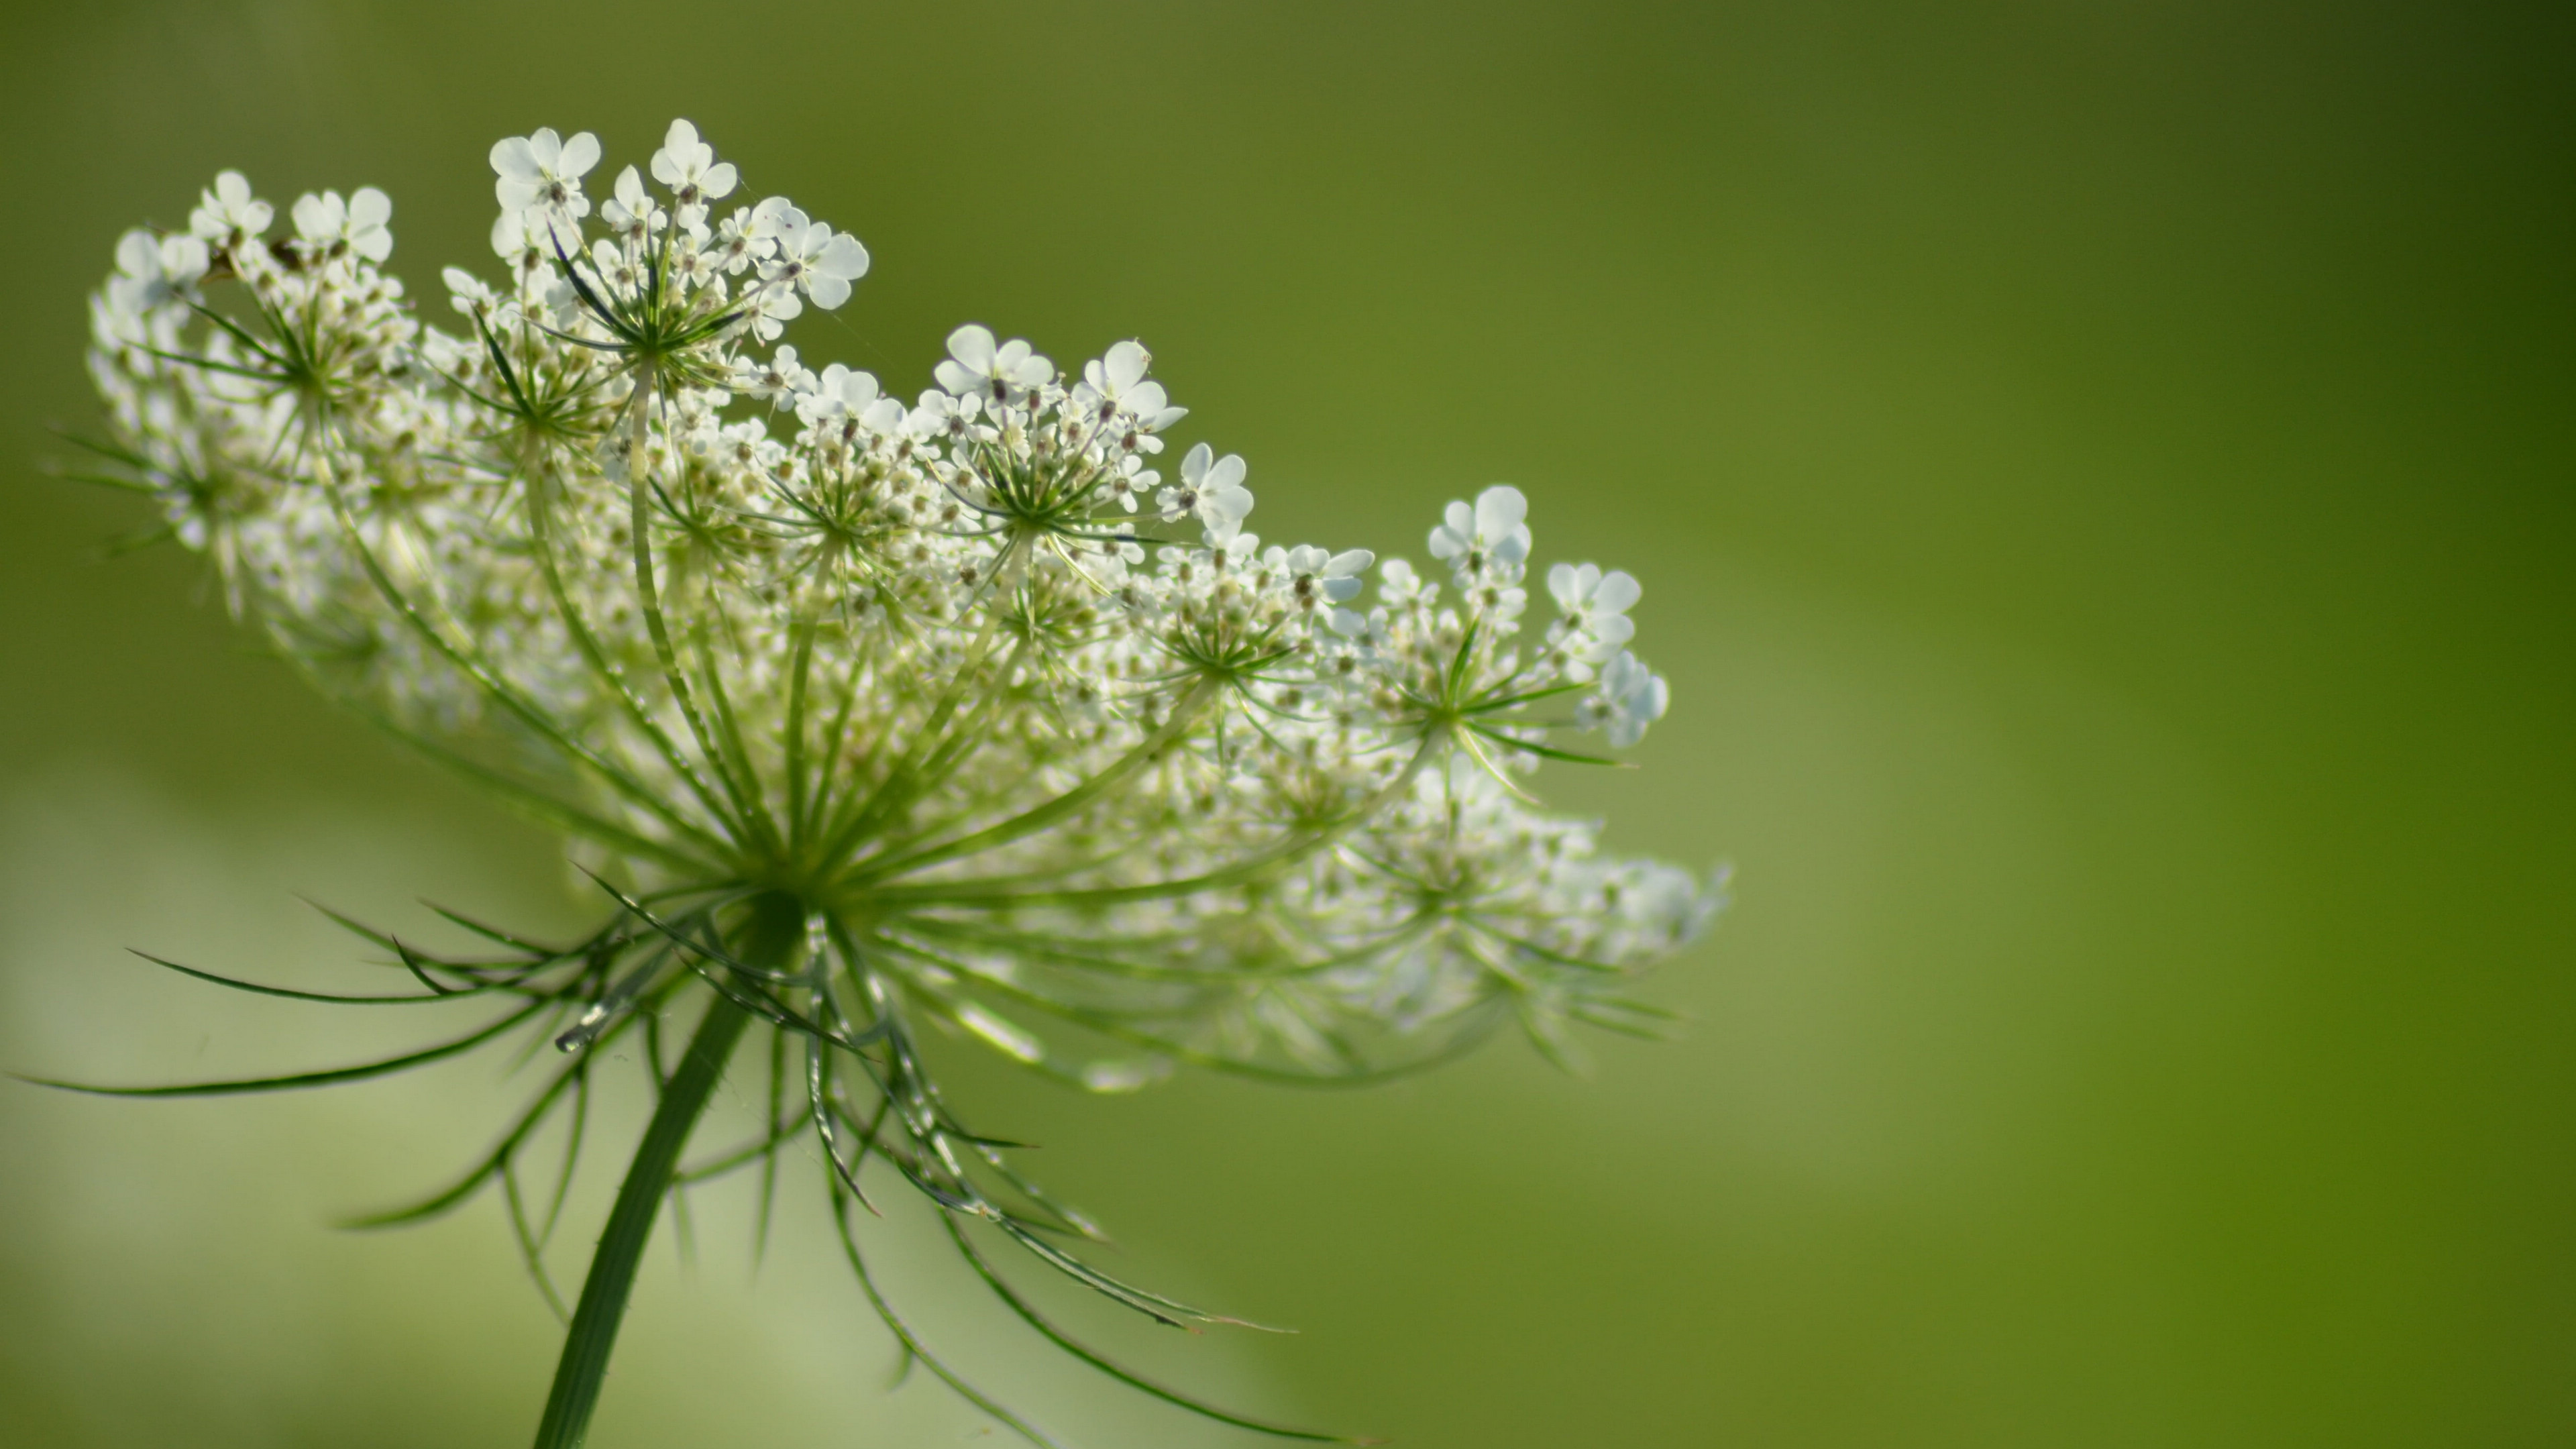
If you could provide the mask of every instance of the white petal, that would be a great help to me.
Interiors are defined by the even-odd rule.
[[[585,131],[575,135],[563,144],[554,168],[556,175],[569,179],[576,179],[586,174],[597,164],[601,154],[601,148],[595,135]]]
[[[1193,447],[1181,463],[1180,473],[1185,485],[1196,488],[1205,477],[1213,460],[1212,450],[1208,444],[1201,442]]]
[[[1241,455],[1230,454],[1217,462],[1207,475],[1204,487],[1211,490],[1237,489],[1249,470]]]
[[[1479,536],[1489,544],[1499,542],[1521,524],[1527,513],[1527,501],[1520,491],[1509,485],[1497,485],[1484,491],[1477,499],[1475,513]]]
[[[1574,565],[1560,562],[1551,566],[1547,576],[1548,587],[1561,612],[1571,612],[1582,603],[1582,588]]]
[[[978,324],[968,324],[955,330],[947,340],[948,350],[953,358],[979,374],[989,373],[996,354],[996,339],[990,330]]]
[[[365,186],[356,191],[349,201],[348,216],[353,228],[381,227],[389,221],[392,209],[389,197],[381,190],[372,186]]]
[[[1623,570],[1614,570],[1600,577],[1599,585],[1593,596],[1594,608],[1600,613],[1612,615],[1623,614],[1641,598],[1642,590],[1637,580]]]
[[[709,167],[700,178],[700,188],[703,195],[710,199],[721,198],[730,194],[737,184],[738,172],[733,163],[723,162]]]
[[[327,203],[322,196],[306,193],[298,198],[290,212],[299,235],[309,240],[318,240],[335,234],[339,229],[341,207],[334,204],[338,199],[334,194]]]
[[[847,282],[865,276],[871,260],[864,246],[852,235],[844,233],[832,236],[814,263],[818,270]]]
[[[498,176],[509,180],[535,181],[541,173],[527,138],[510,136],[496,143],[489,154],[490,164]]]
[[[147,231],[135,229],[127,232],[120,238],[116,252],[117,263],[120,270],[130,277],[151,279],[158,277],[160,256],[157,242]]]
[[[818,271],[807,275],[806,283],[808,292],[817,305],[827,310],[836,309],[846,302],[851,292],[850,283],[840,277]]]
[[[1103,390],[1122,396],[1137,388],[1148,368],[1150,356],[1139,342],[1122,340],[1109,349],[1104,360],[1110,386]]]
[[[1332,556],[1325,568],[1326,575],[1337,578],[1355,576],[1367,570],[1374,561],[1374,553],[1364,549],[1352,549]]]

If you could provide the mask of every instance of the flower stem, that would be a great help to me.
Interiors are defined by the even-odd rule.
[[[686,1142],[710,1098],[731,1053],[752,1017],[722,993],[712,998],[676,1072],[663,1089],[657,1109],[622,1184],[581,1293],[535,1441],[536,1449],[574,1449],[583,1444],[642,1255]],[[763,969],[786,966],[803,934],[802,911],[792,897],[770,893],[755,900],[738,959]]]

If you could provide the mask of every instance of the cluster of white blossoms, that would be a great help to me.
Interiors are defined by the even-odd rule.
[[[525,739],[512,792],[622,860],[653,888],[781,888],[838,922],[890,1001],[954,1022],[1031,1064],[1064,1065],[1038,1029],[1051,1018],[1138,1050],[1072,1070],[1098,1087],[1132,1083],[1173,1057],[1339,1074],[1389,1065],[1506,1011],[1553,1045],[1567,1019],[1632,1020],[1610,992],[1708,923],[1716,891],[1672,866],[1602,854],[1592,825],[1533,809],[1522,786],[1557,731],[1592,730],[1630,746],[1665,709],[1667,687],[1627,650],[1639,588],[1627,573],[1558,563],[1545,578],[1556,617],[1530,628],[1527,502],[1507,485],[1450,506],[1427,542],[1436,567],[1256,537],[1245,461],[1198,443],[1169,467],[1162,434],[1181,418],[1132,341],[1073,371],[971,324],[910,405],[839,363],[815,371],[774,337],[805,305],[836,307],[869,265],[865,248],[779,197],[732,207],[738,175],[679,121],[643,176],[628,166],[595,201],[596,139],[544,130],[494,147],[502,282],[447,269],[451,329],[421,321],[385,263],[390,205],[378,190],[301,197],[283,230],[236,172],[217,177],[182,234],[129,233],[94,307],[93,368],[129,462],[160,498],[173,534],[216,558],[234,600],[333,693],[445,747],[479,720]]]
[[[1088,1226],[1009,1170],[998,1147],[957,1127],[910,1045],[926,1022],[1098,1091],[1133,1089],[1184,1061],[1267,1076],[1355,1078],[1421,1064],[1515,1018],[1553,1055],[1575,1021],[1639,1031],[1655,1016],[1621,991],[1712,920],[1723,881],[1600,850],[1594,824],[1543,812],[1525,788],[1543,760],[1597,761],[1573,734],[1631,746],[1666,709],[1667,687],[1628,651],[1639,584],[1586,563],[1547,570],[1548,622],[1530,618],[1528,502],[1508,485],[1450,505],[1427,541],[1431,564],[1257,537],[1245,460],[1198,442],[1170,460],[1163,435],[1182,419],[1135,341],[1071,370],[975,324],[956,330],[932,387],[908,403],[840,363],[814,369],[778,337],[806,307],[836,308],[869,266],[864,247],[778,196],[743,205],[737,172],[679,121],[659,151],[593,196],[598,142],[545,130],[495,146],[498,281],[450,267],[435,327],[388,272],[390,202],[376,189],[303,196],[279,219],[236,172],[216,177],[182,234],[128,233],[93,307],[92,371],[111,412],[117,477],[158,499],[171,537],[213,558],[233,604],[327,692],[586,843],[620,909],[590,941],[494,963],[401,958],[439,996],[498,991],[578,1059],[461,1191],[511,1172],[509,1149],[571,1094],[596,1046],[703,985],[809,1047],[799,1091],[772,1086],[772,1131],[734,1161],[766,1159],[801,1122],[820,1133],[842,1193],[873,1153],[954,1212],[991,1221],[1057,1266],[1159,1318],[1180,1307],[1112,1284],[1029,1230]]]

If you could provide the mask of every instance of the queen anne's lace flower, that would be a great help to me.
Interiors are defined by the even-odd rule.
[[[123,235],[116,250],[117,271],[103,293],[111,315],[132,327],[149,319],[176,324],[209,266],[209,252],[202,238],[187,234],[173,234],[158,238],[138,228]],[[130,330],[120,334],[130,340],[135,334]]]
[[[761,1018],[813,1053],[783,1081],[763,1157],[806,1125],[845,1202],[870,1157],[1131,1307],[1185,1313],[1072,1260],[1043,1230],[1088,1232],[949,1114],[912,1045],[919,1029],[952,1031],[1095,1091],[1141,1087],[1181,1062],[1270,1076],[1366,1077],[1440,1056],[1504,1020],[1561,1054],[1572,1023],[1637,1027],[1625,984],[1708,924],[1718,884],[1601,850],[1597,826],[1540,810],[1527,790],[1543,760],[1586,760],[1574,730],[1632,746],[1667,709],[1669,689],[1629,651],[1640,589],[1625,572],[1557,565],[1545,645],[1523,641],[1529,501],[1508,485],[1450,505],[1428,539],[1444,580],[1362,549],[1259,543],[1244,459],[1196,442],[1169,483],[1142,462],[1181,417],[1132,340],[1062,376],[1027,343],[966,325],[911,408],[866,374],[769,344],[805,304],[839,307],[869,264],[860,243],[775,197],[713,218],[739,178],[681,121],[642,173],[626,167],[587,236],[595,138],[543,130],[495,146],[497,284],[451,268],[434,326],[387,273],[389,203],[373,188],[299,198],[291,244],[260,240],[274,213],[235,172],[217,176],[183,234],[129,233],[93,306],[93,367],[118,435],[110,451],[159,502],[172,534],[215,560],[230,599],[321,687],[579,839],[619,904],[593,939],[505,966],[404,959],[443,991],[499,992],[586,1053],[693,991]],[[241,307],[199,308],[209,278],[240,287]]]
[[[946,340],[950,356],[933,369],[940,386],[957,396],[973,395],[988,403],[1007,400],[1021,392],[1043,385],[1055,378],[1052,361],[1035,353],[1028,341],[1017,339],[1002,344],[989,329],[972,323],[959,328]]]
[[[602,151],[594,134],[584,131],[563,142],[552,128],[541,128],[527,138],[512,137],[495,144],[488,159],[497,175],[495,194],[504,212],[517,213],[537,210],[547,215],[575,221],[588,215],[591,207],[582,190],[581,178],[597,165]]]
[[[1217,459],[1209,445],[1200,442],[1186,455],[1181,465],[1179,486],[1162,489],[1156,499],[1164,521],[1173,522],[1194,517],[1203,524],[1209,543],[1222,544],[1233,538],[1254,506],[1254,495],[1241,484],[1249,467],[1238,454]]]
[[[1566,651],[1570,670],[1580,677],[1582,670],[1614,654],[1634,635],[1635,624],[1626,614],[1643,595],[1636,579],[1619,569],[1605,573],[1593,564],[1572,565],[1558,562],[1548,572],[1549,589],[1561,615],[1550,631],[1550,640]]]
[[[827,310],[839,308],[851,293],[851,283],[865,275],[871,259],[857,239],[811,219],[794,206],[781,206],[774,211],[773,247],[763,275],[775,290],[776,301],[770,308],[770,315],[784,321],[800,311],[797,294],[802,293]]]
[[[191,214],[191,230],[208,244],[238,247],[263,234],[273,219],[273,207],[253,196],[247,179],[237,171],[222,171],[202,194],[200,204]]]
[[[1163,443],[1152,435],[1186,417],[1187,409],[1169,405],[1163,385],[1146,378],[1151,356],[1139,342],[1123,341],[1113,345],[1103,358],[1085,364],[1082,381],[1071,390],[1076,406],[1096,409],[1102,425],[1122,428],[1129,437],[1122,437],[1122,445],[1159,453]]]
[[[713,149],[701,141],[692,123],[675,119],[668,130],[664,144],[651,159],[653,177],[669,190],[685,225],[701,219],[706,203],[729,196],[737,184],[737,170],[734,164],[715,162]]]
[[[1603,669],[1599,691],[1585,702],[1587,713],[1599,721],[1613,748],[1625,748],[1637,743],[1650,723],[1662,717],[1668,705],[1668,689],[1664,680],[1651,674],[1632,654],[1622,651]]]
[[[353,255],[371,263],[382,263],[392,250],[393,238],[388,226],[392,209],[389,197],[374,187],[362,187],[345,201],[334,191],[303,195],[293,206],[292,219],[300,242],[315,260],[328,260]]]
[[[1508,485],[1497,485],[1482,492],[1472,508],[1461,501],[1448,504],[1443,522],[1432,530],[1428,548],[1437,557],[1453,562],[1464,572],[1498,565],[1516,571],[1529,554],[1532,536],[1524,522],[1528,504],[1519,490]]]
[[[613,185],[611,198],[600,207],[601,220],[618,237],[640,241],[669,222],[669,215],[646,193],[641,177],[636,168],[629,166],[621,170]]]

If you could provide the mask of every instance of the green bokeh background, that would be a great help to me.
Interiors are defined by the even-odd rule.
[[[866,238],[877,266],[837,321],[801,324],[800,346],[918,388],[950,327],[975,318],[1070,361],[1142,335],[1201,435],[1251,458],[1263,533],[1416,554],[1438,505],[1501,478],[1529,492],[1542,555],[1626,565],[1646,581],[1641,648],[1674,682],[1640,772],[1549,780],[1625,848],[1738,865],[1738,906],[1655,989],[1697,1022],[1677,1045],[1605,1042],[1589,1079],[1562,1078],[1510,1041],[1445,1074],[1364,1094],[1292,1094],[1192,1076],[1139,1099],[1087,1101],[953,1052],[965,1103],[1120,1233],[1133,1273],[1303,1333],[1165,1342],[1101,1324],[1167,1374],[1255,1408],[1417,1446],[2562,1445],[2576,1440],[2576,989],[2571,969],[2576,32],[2563,9],[2434,4],[1166,5],[94,3],[9,9],[0,41],[12,291],[0,420],[0,1066],[135,1080],[355,1057],[407,1027],[231,998],[144,968],[122,946],[319,982],[351,956],[290,891],[419,928],[418,894],[541,925],[581,915],[554,845],[330,711],[228,626],[191,558],[99,558],[136,512],[39,475],[47,422],[86,422],[82,299],[129,223],[180,224],[205,177],[239,165],[271,196],[374,182],[396,198],[397,270],[432,295],[440,262],[487,265],[488,144],[540,124],[600,131],[613,169],[689,114],[751,178]],[[0,1445],[417,1446],[514,1443],[533,1426],[556,1340],[492,1202],[407,1236],[343,1235],[330,1220],[427,1186],[482,1145],[507,1097],[497,1058],[329,1097],[252,1103],[110,1104],[0,1083]],[[707,1194],[693,1267],[657,1248],[599,1421],[598,1446],[998,1443],[932,1382],[904,1386],[808,1204],[754,1275],[740,1201]],[[896,1277],[953,1344],[1091,1446],[1257,1443],[1090,1387],[977,1309],[895,1214]]]

